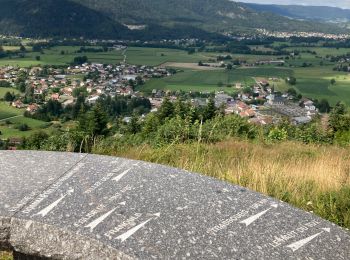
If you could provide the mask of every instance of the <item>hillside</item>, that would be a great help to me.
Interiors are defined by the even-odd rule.
[[[313,31],[339,33],[345,31],[337,26],[313,22],[304,22],[287,18],[276,14],[255,11],[242,4],[226,0],[137,0],[0,0],[0,34],[10,34],[33,37],[73,37],[123,39],[153,39],[193,37],[200,38],[217,38],[219,33],[249,33],[254,34],[255,30],[260,28],[275,31]],[[141,30],[132,30],[127,27],[131,25],[141,25]]]
[[[245,32],[257,28],[262,28],[270,30],[287,31],[309,31],[332,32],[340,32],[340,29],[331,25],[327,25],[313,22],[301,22],[270,13],[261,13],[249,8],[243,4],[227,0],[175,0],[102,0],[72,0],[95,10],[98,10],[117,21],[127,24],[145,24],[154,23],[166,26],[172,26],[180,24],[190,25],[214,32],[221,31],[230,31],[234,32],[241,31]]]
[[[121,37],[124,33],[128,31],[126,27],[95,11],[81,5],[65,0],[0,0],[0,33],[7,34],[22,35],[32,37],[62,36],[71,37],[80,37],[80,36],[92,38],[96,37],[103,38],[110,38]]]
[[[350,10],[333,7],[325,6],[312,6],[290,5],[273,5],[251,4],[247,3],[246,6],[258,12],[270,12],[275,14],[292,18],[297,19],[313,20],[317,21],[330,22],[343,22],[350,21]]]

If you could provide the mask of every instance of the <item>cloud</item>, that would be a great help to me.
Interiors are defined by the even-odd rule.
[[[350,9],[350,1],[346,0],[329,0],[326,2],[322,2],[318,0],[241,0],[241,2],[253,3],[268,4],[274,4],[293,5],[291,4],[298,5],[306,5],[325,6],[333,6],[342,8],[346,8]]]

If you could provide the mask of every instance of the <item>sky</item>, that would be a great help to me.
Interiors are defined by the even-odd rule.
[[[350,9],[350,0],[326,0],[328,1],[320,0],[240,0],[240,2],[254,3],[267,4],[283,4],[288,5],[292,4],[297,5],[306,5],[325,6],[333,6],[343,8]]]

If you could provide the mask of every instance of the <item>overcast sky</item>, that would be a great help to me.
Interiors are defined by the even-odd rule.
[[[239,0],[242,2],[254,3],[269,4],[283,4],[288,5],[292,4],[301,5],[314,5],[329,6],[333,6],[350,9],[350,0],[326,0],[328,1],[320,0]]]

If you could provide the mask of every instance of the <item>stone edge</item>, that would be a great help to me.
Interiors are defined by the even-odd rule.
[[[50,259],[80,259],[93,260],[97,259],[116,260],[124,260],[135,259],[114,248],[94,239],[81,235],[53,226],[34,221],[0,216],[0,249],[5,250],[12,250],[27,255],[49,258]]]

